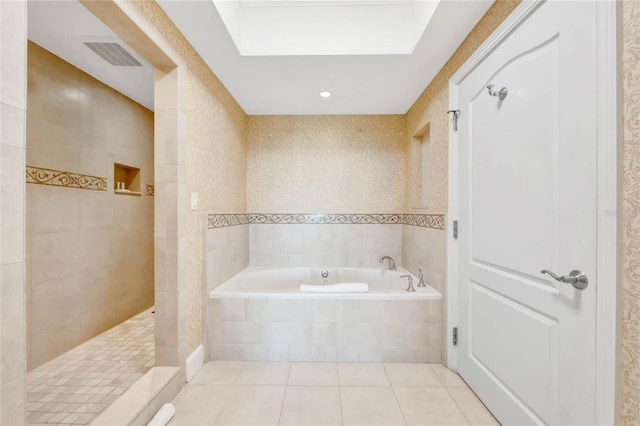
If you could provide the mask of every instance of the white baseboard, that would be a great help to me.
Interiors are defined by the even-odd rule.
[[[199,345],[196,349],[186,360],[186,372],[187,382],[191,381],[196,374],[200,369],[204,362],[204,349],[202,345]]]

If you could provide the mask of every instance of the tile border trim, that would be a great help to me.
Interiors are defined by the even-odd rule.
[[[241,225],[249,224],[249,214],[208,214],[207,217],[208,224],[207,228],[210,229],[227,227]]]
[[[207,214],[208,229],[212,229],[247,224],[404,224],[413,226],[444,230],[445,226],[445,216],[441,214],[274,214],[251,213],[247,214]]]
[[[420,227],[423,227],[441,230],[445,230],[445,223],[446,223],[444,214],[403,214],[403,224]]]
[[[56,186],[90,190],[103,191],[107,191],[107,179],[103,177],[81,174],[26,165],[26,183],[33,184]]]
[[[255,224],[402,224],[402,215],[398,214],[250,214],[250,223]]]
[[[149,196],[154,196],[155,194],[155,186],[153,185],[146,184],[146,195]]]

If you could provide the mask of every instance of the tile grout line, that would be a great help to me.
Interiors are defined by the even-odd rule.
[[[439,380],[443,383],[443,387],[445,388],[447,392],[450,397],[454,402],[469,424],[469,425],[473,425],[471,420],[466,413],[462,407],[458,402],[455,397],[451,394],[450,389],[467,389],[471,391],[475,397],[479,400],[490,415],[495,419],[493,415],[484,404],[477,396],[462,377],[457,373],[452,370],[451,371],[455,374],[465,383],[466,387],[451,386],[453,387],[444,386],[444,380],[440,379],[440,376],[434,371]],[[444,368],[449,368],[447,367],[443,365]]]
[[[342,402],[341,393],[342,386],[340,382],[339,366],[337,362],[335,363],[336,367],[336,373],[338,381],[339,402],[340,408],[340,424],[344,426],[344,418]]]
[[[467,385],[466,387],[446,387],[447,391],[456,404],[460,409],[463,414],[467,419],[472,426],[473,424],[459,404],[457,402],[454,396],[450,394],[450,389],[466,389],[470,391],[473,395],[480,403],[486,411],[495,421],[499,425],[501,424],[492,412],[488,408],[471,387]]]
[[[285,383],[285,387],[282,401],[281,405],[277,424],[280,425],[281,420],[285,402],[286,396],[288,390],[290,377],[293,364],[293,362],[289,362],[289,368],[287,376],[287,379]]]
[[[396,402],[400,410],[405,425],[408,425],[408,422],[405,416],[404,410],[403,410],[396,393],[395,388],[389,376],[385,363],[381,363],[386,376],[390,386]]]
[[[240,377],[246,366],[246,362],[242,360],[242,367],[238,373],[234,381],[231,385],[231,390],[230,395],[235,389],[238,381]],[[213,425],[216,425],[227,403],[229,395],[226,395],[225,399],[219,411],[214,420]]]
[[[434,370],[430,364],[430,363],[425,364],[429,367],[429,369],[435,377],[437,381],[441,384],[441,387],[446,388],[444,381],[441,379],[439,374]],[[441,363],[440,365],[442,365]]]
[[[232,382],[232,387],[234,387],[236,386],[238,381],[242,374],[246,366],[246,361],[242,361],[242,367],[238,373],[234,382],[233,384]]]
[[[456,400],[452,394],[450,393],[449,388],[445,387],[445,389],[450,398],[452,399],[454,403],[458,408],[467,421],[468,425],[472,425],[471,421],[465,412],[460,405]]]

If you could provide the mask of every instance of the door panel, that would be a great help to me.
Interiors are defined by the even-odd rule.
[[[557,393],[557,335],[558,321],[531,308],[517,301],[509,299],[488,287],[472,282],[470,289],[471,310],[470,315],[471,329],[470,355],[475,362],[483,366],[492,380],[502,385],[511,393],[513,398],[523,405],[530,407],[533,412],[539,413],[541,418],[550,418],[554,408],[554,402],[549,396]],[[528,337],[521,340],[513,339],[512,335],[523,335]],[[500,345],[493,344],[497,341],[504,342]],[[523,369],[521,365],[526,365],[530,368]],[[514,363],[515,358],[520,362]]]
[[[549,1],[543,4],[472,71],[458,86],[458,104],[461,110],[458,135],[459,229],[457,247],[459,263],[459,322],[458,371],[503,424],[592,424],[595,419],[595,361],[596,227],[597,131],[595,21],[595,2]],[[583,291],[540,274],[541,269],[549,269],[562,276],[578,268],[588,274],[590,283]],[[488,93],[487,84],[494,84],[493,91],[508,88],[507,97],[502,101]]]
[[[484,166],[472,168],[470,186],[472,230],[471,259],[526,274],[539,280],[540,265],[548,265],[557,247],[557,222],[553,213],[557,208],[556,177],[558,137],[558,37],[551,40],[507,63],[485,83],[496,82],[501,87],[511,88],[505,100],[501,102],[487,94],[486,86],[466,105],[474,128],[468,141],[473,162]],[[525,133],[521,117],[536,117],[536,121],[550,124],[528,126]],[[527,223],[537,223],[538,227],[520,226]],[[495,195],[497,189],[506,196]],[[527,240],[527,245],[519,243]]]

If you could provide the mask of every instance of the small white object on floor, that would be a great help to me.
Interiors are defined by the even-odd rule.
[[[175,407],[170,403],[165,403],[160,409],[151,420],[148,424],[148,426],[166,426],[171,419],[172,419],[175,414]]]
[[[300,292],[309,293],[366,293],[369,291],[369,287],[367,283],[339,283],[337,284],[315,285],[300,285]]]

